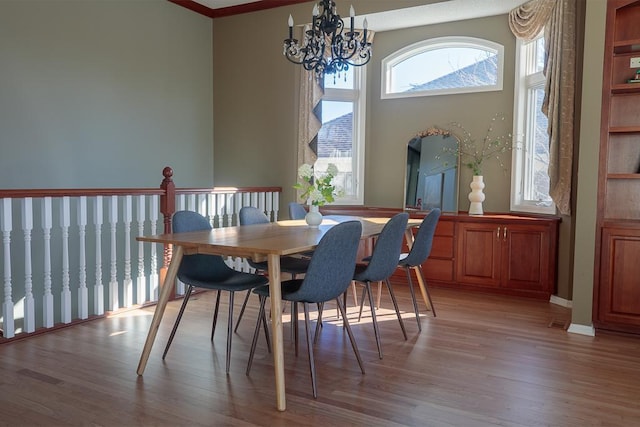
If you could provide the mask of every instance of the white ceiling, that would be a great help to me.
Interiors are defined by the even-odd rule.
[[[476,18],[504,14],[528,0],[446,0],[436,3],[366,15],[369,28],[378,31],[386,31],[396,29]],[[212,9],[256,2],[260,0],[193,0]],[[364,16],[357,16],[356,25],[361,26]],[[349,0],[338,0],[347,4]]]

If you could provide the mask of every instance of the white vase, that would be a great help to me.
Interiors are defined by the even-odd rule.
[[[319,210],[319,206],[313,205],[309,205],[309,210],[305,217],[305,220],[308,225],[313,228],[317,228],[321,224],[323,217]]]
[[[482,203],[485,199],[485,196],[483,192],[485,185],[483,181],[483,176],[479,175],[474,175],[471,183],[470,184],[471,191],[468,196],[470,202],[469,212],[468,210],[469,215],[483,215],[483,210]]]

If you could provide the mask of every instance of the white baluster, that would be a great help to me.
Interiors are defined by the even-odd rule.
[[[189,194],[185,197],[187,197],[187,210],[195,212],[199,212],[196,205],[196,195],[194,194]]]
[[[186,202],[185,195],[183,194],[181,194],[177,196],[176,207],[177,211],[184,210],[186,210]]]
[[[208,215],[207,208],[207,204],[206,199],[207,195],[205,194],[198,194],[197,197],[197,205],[198,207],[197,212],[206,217]]]
[[[215,194],[209,193],[207,196],[207,209],[209,221],[212,227],[215,227]]]
[[[70,201],[69,197],[65,196],[61,198],[60,207],[60,224],[62,232],[62,280],[61,303],[61,322],[67,324],[71,322],[71,294],[69,285],[70,281],[69,272],[69,238],[70,216]]]
[[[119,309],[119,293],[117,277],[117,241],[116,230],[118,215],[118,200],[117,196],[111,196],[109,200],[109,213],[110,235],[110,270],[109,293],[109,310],[113,311]]]
[[[146,278],[144,268],[144,242],[138,242],[138,270],[136,287],[137,287],[136,303],[141,304],[146,301]],[[140,194],[137,198],[137,212],[138,236],[144,236],[144,223],[146,219],[145,216],[146,197]]]
[[[274,193],[268,192],[265,195],[266,202],[265,203],[265,210],[266,214],[270,219],[271,220],[273,212],[272,195]],[[275,214],[273,217],[273,221],[275,221]]]
[[[95,236],[95,267],[94,300],[94,314],[99,315],[104,315],[104,286],[102,280],[102,244],[101,240],[102,232],[101,228],[103,223],[103,196],[96,196],[94,203],[94,214]]]
[[[265,199],[265,193],[263,192],[259,192],[258,194],[257,192],[258,199],[258,203],[257,207],[264,212],[266,212]]]
[[[233,207],[233,195],[231,194],[225,194],[225,200],[226,222],[226,226],[232,226],[233,224],[233,216],[234,212]]]
[[[32,251],[31,247],[33,224],[33,201],[30,197],[22,200],[22,224],[24,235],[24,257],[25,279],[24,315],[24,326],[23,330],[28,333],[34,332],[36,328],[35,321],[35,303],[33,295],[32,278]]]
[[[133,285],[131,273],[131,233],[132,211],[133,210],[132,203],[132,195],[124,195],[123,218],[125,235],[124,242],[125,251],[124,268],[123,297],[123,307],[130,307],[133,303]]]
[[[278,221],[279,205],[279,199],[280,193],[278,192],[274,192],[273,195],[273,204],[272,202],[273,210],[273,221]]]
[[[12,300],[11,263],[11,256],[10,245],[11,241],[10,234],[12,230],[12,199],[8,198],[1,199],[1,208],[2,216],[1,229],[3,238],[4,258],[3,256],[4,274],[4,279],[3,288],[4,292],[3,311],[3,319],[4,337],[11,338],[15,336],[14,313],[14,304]]]
[[[78,315],[80,319],[88,319],[88,290],[86,280],[86,236],[87,214],[87,200],[86,196],[81,196],[78,198],[77,211],[77,218],[79,230],[79,267],[78,276],[79,280],[78,295]]]
[[[225,210],[225,199],[224,194],[216,194],[215,213],[215,219],[214,224],[211,225],[214,227],[221,228],[225,226],[224,214]]]
[[[150,289],[150,300],[154,301],[158,300],[159,281],[158,268],[157,244],[151,244],[150,277],[149,276]],[[159,215],[159,195],[152,195],[150,202],[150,222],[151,234],[153,235],[157,234],[157,223]]]
[[[53,305],[54,301],[52,291],[51,266],[51,254],[50,250],[51,240],[52,216],[52,201],[51,197],[44,197],[42,201],[42,225],[44,236],[44,284],[43,307],[43,323],[45,327],[53,327],[54,323],[54,318]]]
[[[250,193],[250,200],[251,198],[250,206],[257,207],[255,208],[260,208],[259,204],[258,203],[258,195],[259,194],[251,192],[253,193]]]

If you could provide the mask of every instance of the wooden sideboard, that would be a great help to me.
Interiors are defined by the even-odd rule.
[[[512,214],[487,214],[480,216],[471,216],[465,213],[443,213],[436,229],[431,255],[422,267],[426,278],[430,285],[544,299],[548,300],[555,291],[557,274],[557,257],[559,216],[535,216]],[[401,209],[343,206],[322,207],[323,214],[336,214],[366,216],[393,216]],[[393,278],[399,281],[406,281],[404,270],[398,270]],[[426,212],[410,212],[412,218],[423,218]]]

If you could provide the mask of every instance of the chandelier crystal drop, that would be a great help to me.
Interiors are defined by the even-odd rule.
[[[284,55],[289,61],[303,66],[306,70],[314,72],[319,81],[327,74],[339,74],[345,72],[352,66],[361,66],[367,64],[371,58],[371,44],[367,40],[367,19],[363,23],[363,33],[354,30],[355,11],[352,5],[350,9],[350,31],[346,31],[342,18],[337,14],[335,1],[329,0],[321,0],[313,7],[311,28],[304,33],[304,38],[301,45],[293,36],[294,21],[290,14],[288,21],[289,37],[284,42]]]

